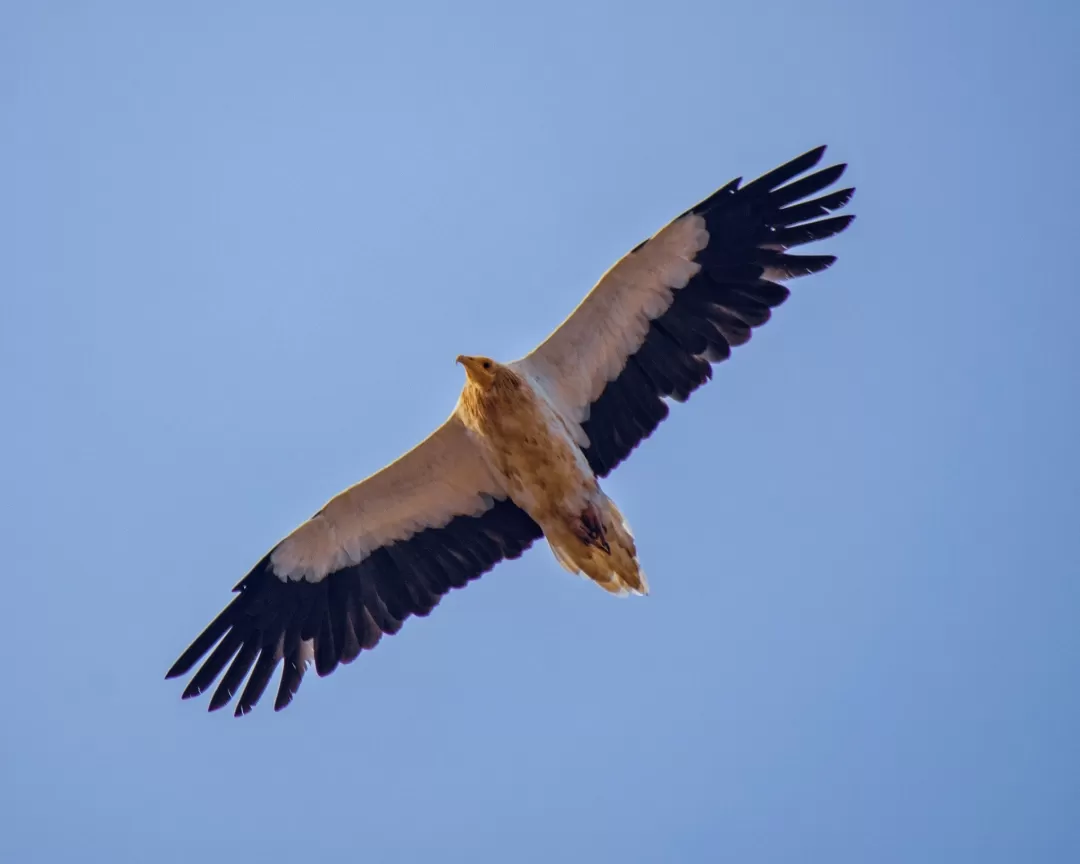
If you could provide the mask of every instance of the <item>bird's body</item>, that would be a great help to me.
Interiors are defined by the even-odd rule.
[[[805,174],[820,161],[824,147],[807,152],[744,185],[734,179],[620,258],[561,325],[541,345],[520,359],[503,365],[481,357],[460,357],[468,376],[454,413],[426,439],[389,465],[336,496],[272,548],[235,587],[236,597],[183,652],[166,676],[183,675],[202,661],[183,693],[185,699],[203,692],[221,676],[209,704],[214,711],[240,693],[237,715],[249,712],[261,698],[275,669],[282,668],[275,710],[290,704],[310,663],[322,677],[400,630],[406,618],[428,615],[444,596],[546,537],[560,564],[618,595],[648,592],[630,529],[599,483],[668,417],[669,401],[684,401],[711,378],[713,365],[725,360],[790,296],[785,281],[824,270],[836,260],[830,255],[792,255],[787,250],[841,233],[854,217],[830,215],[850,201],[853,188],[819,194],[843,174],[843,164]]]
[[[513,368],[485,358],[460,357],[469,375],[455,410],[505,488],[511,501],[527,513],[540,527],[560,564],[571,572],[584,574],[611,593],[647,593],[647,584],[639,563],[632,534],[616,507],[605,494],[578,443],[581,436],[579,425],[577,441],[570,428],[575,424],[563,416],[537,383]]]

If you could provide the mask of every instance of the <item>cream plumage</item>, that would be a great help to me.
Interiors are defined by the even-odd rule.
[[[787,249],[835,235],[854,217],[829,215],[849,202],[854,189],[842,189],[808,200],[834,183],[845,169],[841,164],[801,177],[821,160],[822,146],[745,185],[732,181],[630,252],[606,273],[575,311],[532,353],[506,366],[484,358],[458,357],[466,368],[466,384],[453,415],[429,437],[392,464],[332,499],[313,517],[276,545],[234,589],[237,596],[176,661],[166,677],[184,675],[209,653],[183,693],[185,698],[202,693],[223,674],[210,701],[211,710],[225,706],[242,687],[236,715],[250,711],[264,692],[277,665],[283,665],[275,709],[289,704],[311,660],[321,677],[397,631],[410,615],[427,615],[445,593],[481,575],[504,558],[516,558],[537,539],[546,535],[560,563],[616,593],[646,591],[630,529],[598,483],[668,416],[668,399],[682,401],[711,377],[712,364],[726,359],[789,295],[782,281],[828,268],[833,256],[787,254]]]

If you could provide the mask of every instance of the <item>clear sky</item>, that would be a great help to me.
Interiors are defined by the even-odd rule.
[[[1077,244],[1080,6],[1068,2],[740,3],[476,4],[122,4],[4,3],[0,31],[0,468],[6,661],[0,689],[0,862],[420,861],[1060,862],[1080,860],[1080,367]],[[635,528],[653,595],[620,601],[560,569],[544,545],[495,570],[328,679],[309,674],[292,706],[275,715],[267,699],[243,721],[188,701],[163,673],[267,548],[337,492],[415,444],[449,414],[462,380],[458,352],[517,358],[559,322],[619,255],[734,175],[754,176],[822,142],[849,167],[858,221],[827,246],[841,258],[831,271],[795,284],[791,301],[605,484]]]

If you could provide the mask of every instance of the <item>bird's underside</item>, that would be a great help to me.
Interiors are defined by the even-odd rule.
[[[584,574],[612,594],[647,593],[647,584],[639,563],[632,534],[615,505],[600,488],[598,480],[569,428],[573,423],[545,395],[540,381],[533,382],[527,372],[481,357],[459,357],[468,377],[455,411],[513,503],[528,514],[542,530],[558,562],[570,572]]]
[[[830,215],[850,202],[854,189],[826,190],[843,174],[844,164],[814,171],[825,150],[821,146],[746,184],[733,180],[636,247],[609,270],[577,308],[536,350],[507,365],[477,357],[461,357],[467,382],[451,418],[398,460],[342,493],[271,549],[235,587],[236,596],[181,655],[166,677],[184,675],[202,661],[183,693],[188,699],[217,683],[209,709],[221,708],[239,694],[236,715],[248,713],[262,697],[277,666],[282,668],[274,708],[290,704],[310,662],[322,677],[399,630],[409,616],[426,616],[450,589],[461,587],[545,536],[560,563],[615,593],[647,593],[629,526],[598,483],[667,417],[670,400],[683,401],[711,377],[713,365],[728,358],[788,298],[787,280],[827,269],[835,259],[827,255],[792,255],[787,250],[841,233],[854,217]]]

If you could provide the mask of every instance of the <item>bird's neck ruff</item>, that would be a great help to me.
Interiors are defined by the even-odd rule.
[[[467,380],[462,392],[459,405],[459,412],[466,425],[481,432],[489,431],[501,415],[513,412],[515,406],[529,395],[523,378],[513,370],[501,365],[495,372],[494,380],[488,385],[479,384],[471,380]]]

